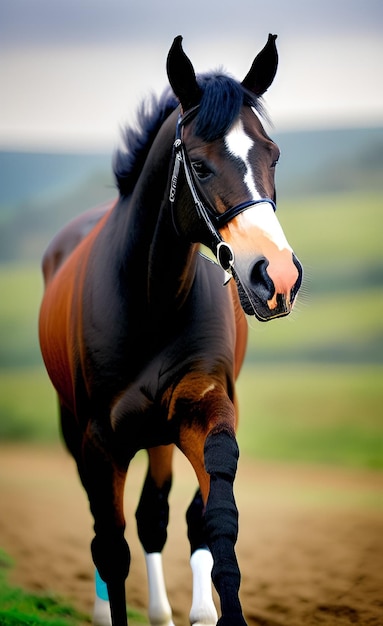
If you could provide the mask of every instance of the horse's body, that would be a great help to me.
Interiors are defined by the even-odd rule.
[[[116,168],[121,198],[115,203],[87,213],[64,228],[48,248],[43,264],[46,288],[40,316],[40,342],[46,366],[59,398],[64,438],[77,463],[95,521],[92,555],[99,574],[94,624],[126,625],[124,582],[129,570],[129,550],[124,538],[123,490],[128,465],[138,449],[148,449],[149,469],[137,511],[138,532],[146,555],[150,593],[149,613],[152,624],[172,625],[171,614],[163,584],[160,555],[166,539],[173,444],[187,456],[195,471],[200,487],[187,513],[195,585],[190,623],[214,625],[218,618],[206,584],[213,563],[212,577],[221,599],[221,626],[244,626],[238,594],[240,576],[234,550],[237,533],[237,514],[232,487],[237,465],[235,381],[244,358],[248,326],[242,309],[264,320],[290,313],[301,278],[301,269],[276,220],[270,198],[274,197],[273,166],[278,150],[264,132],[260,120],[246,100],[251,90],[254,100],[268,88],[276,71],[275,37],[271,37],[244,81],[237,112],[223,125],[211,119],[206,124],[201,117],[212,115],[210,102],[203,108],[204,85],[200,86],[177,37],[168,58],[168,78],[181,104],[182,118],[170,99],[134,158],[120,155]],[[217,256],[222,268],[198,253],[198,241],[209,246]],[[228,79],[225,99],[239,100],[231,91],[235,81]],[[235,277],[223,288],[223,268]],[[173,154],[176,132],[179,141]]]

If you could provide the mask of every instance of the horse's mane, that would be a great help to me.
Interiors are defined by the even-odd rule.
[[[124,148],[117,151],[114,160],[114,172],[118,188],[121,194],[127,195],[132,192],[140,174],[151,146],[160,128],[169,115],[177,108],[178,102],[171,89],[167,88],[159,99],[154,95],[143,101],[138,109],[136,126],[126,128],[123,132]],[[197,80],[202,92],[202,96],[196,119],[196,133],[204,141],[212,141],[225,134],[239,114],[240,107],[244,104],[255,108],[261,116],[266,116],[261,101],[253,93],[249,92],[236,80],[222,73],[211,73],[198,76]]]
[[[175,97],[170,88],[168,87],[159,99],[153,93],[150,97],[143,100],[136,113],[136,125],[124,129],[122,138],[123,140],[123,148],[117,151],[114,158],[113,170],[120,193],[128,195],[133,189],[137,181],[142,169],[151,146],[160,128],[166,119],[175,109],[178,105],[178,101]]]

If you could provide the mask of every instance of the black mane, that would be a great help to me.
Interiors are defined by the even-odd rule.
[[[166,119],[178,107],[178,101],[169,87],[159,99],[153,95],[149,100],[144,100],[137,112],[137,126],[126,128],[123,134],[124,150],[117,151],[114,161],[114,172],[118,188],[121,194],[127,195],[132,192],[142,169],[151,146],[160,128]],[[249,92],[238,82],[234,79],[221,73],[198,75],[197,80],[202,92],[202,96],[196,120],[196,134],[207,142],[213,141],[226,133],[237,117],[242,105],[255,107],[260,114],[264,116],[264,111],[261,102],[253,93]]]
[[[159,99],[153,94],[149,99],[145,99],[141,104],[137,112],[137,121],[135,127],[128,127],[124,130],[123,135],[124,149],[117,151],[114,158],[113,170],[118,188],[121,194],[127,195],[132,192],[140,174],[151,146],[160,128],[169,115],[173,112],[178,105],[178,101],[169,87]]]

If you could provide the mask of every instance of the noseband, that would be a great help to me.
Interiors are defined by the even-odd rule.
[[[175,140],[173,145],[174,163],[170,186],[169,199],[172,211],[173,223],[176,224],[174,210],[174,205],[176,196],[179,173],[181,165],[183,164],[186,181],[192,197],[197,215],[205,227],[211,239],[211,249],[215,254],[220,267],[231,277],[234,267],[234,253],[230,245],[224,241],[219,231],[224,226],[241,213],[252,206],[262,203],[269,203],[276,212],[275,202],[267,197],[245,201],[227,209],[224,213],[219,214],[202,195],[200,188],[186,151],[183,139],[183,127],[194,118],[198,111],[199,104],[179,116],[177,122]]]

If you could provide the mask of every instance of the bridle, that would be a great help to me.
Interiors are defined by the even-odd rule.
[[[228,280],[234,273],[234,253],[230,244],[224,241],[219,231],[224,226],[238,215],[252,206],[262,203],[269,203],[276,212],[275,202],[267,197],[243,202],[231,207],[220,215],[203,195],[186,151],[183,139],[183,127],[194,118],[198,111],[198,105],[179,115],[177,121],[175,139],[173,146],[174,163],[170,186],[169,199],[172,212],[173,222],[177,231],[174,207],[177,191],[178,178],[181,165],[183,165],[185,178],[192,197],[197,215],[205,227],[209,235],[212,250],[217,259],[218,263],[228,276]]]

